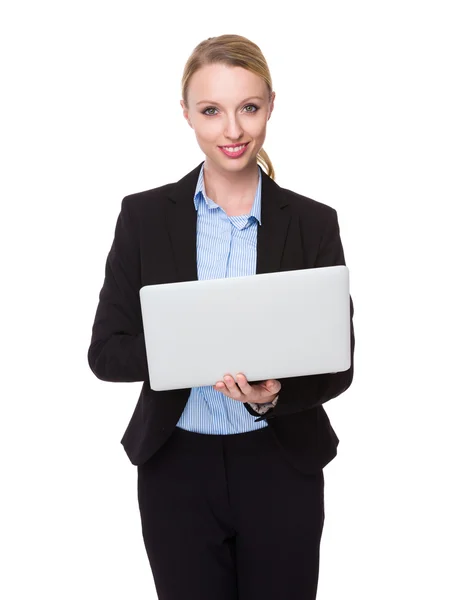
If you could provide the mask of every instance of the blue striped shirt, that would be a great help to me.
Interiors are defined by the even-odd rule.
[[[197,264],[199,280],[255,275],[256,271],[258,226],[261,222],[261,167],[258,167],[259,179],[252,209],[248,215],[228,216],[224,210],[206,195],[204,184],[204,163],[201,168],[194,196],[194,202],[197,213]],[[227,396],[209,386],[192,388],[187,404],[177,424],[180,428],[198,433],[213,434],[231,434],[247,432],[269,426],[265,420],[256,422],[257,417],[250,414],[242,403]],[[221,329],[224,325],[219,314],[216,327],[212,327],[212,331]]]

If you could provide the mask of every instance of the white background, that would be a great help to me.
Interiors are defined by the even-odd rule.
[[[244,35],[260,46],[271,69],[276,99],[264,147],[272,159],[278,184],[337,208],[355,308],[355,376],[351,389],[325,406],[340,439],[339,456],[326,467],[326,510],[318,600],[360,600],[412,598],[450,600],[451,586],[446,572],[450,562],[449,424],[450,410],[449,293],[444,289],[449,276],[450,129],[450,26],[445,2],[292,2],[158,3],[138,1],[19,2],[3,2],[0,16],[1,72],[1,242],[2,278],[1,477],[1,597],[10,600],[36,598],[78,600],[157,597],[141,534],[136,491],[136,472],[119,443],[137,400],[142,383],[116,384],[98,381],[86,363],[92,324],[121,200],[126,195],[178,180],[204,159],[180,108],[180,82],[184,64],[197,42],[226,32]]]

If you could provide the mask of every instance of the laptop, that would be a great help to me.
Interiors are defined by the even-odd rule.
[[[139,291],[150,384],[152,390],[159,391],[215,385],[227,372],[234,376],[242,371],[250,382],[325,373],[335,373],[349,369],[351,364],[349,269],[347,266],[340,265],[220,279],[200,280],[143,286]]]

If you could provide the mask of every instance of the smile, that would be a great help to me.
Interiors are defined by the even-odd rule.
[[[232,158],[236,158],[243,155],[249,143],[248,141],[248,143],[241,145],[233,147],[219,147],[222,152],[227,156],[231,157]]]

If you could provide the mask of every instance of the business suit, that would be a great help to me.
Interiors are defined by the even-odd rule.
[[[183,441],[183,430],[174,430],[188,398],[190,389],[156,392],[150,389],[138,292],[143,285],[197,280],[196,253],[196,213],[192,201],[193,194],[201,164],[177,182],[124,198],[116,227],[114,241],[107,260],[104,285],[101,290],[88,355],[89,364],[96,376],[105,381],[144,381],[134,413],[121,441],[132,463],[143,469],[156,469],[162,452],[173,452],[173,445]],[[262,187],[262,226],[258,231],[257,252],[257,273],[345,264],[336,211],[330,207],[280,187],[264,173]],[[336,454],[338,440],[322,407],[323,403],[343,393],[351,384],[353,376],[354,333],[352,324],[353,306],[351,298],[351,367],[347,372],[281,379],[282,386],[277,405],[261,417],[246,403],[244,408],[256,417],[266,419],[274,442],[297,471],[318,481],[322,476],[322,469]],[[252,432],[253,439],[268,433]]]

